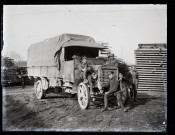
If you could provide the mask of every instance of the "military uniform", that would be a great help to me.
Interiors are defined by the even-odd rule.
[[[78,85],[80,85],[78,84],[84,81],[86,83],[88,83],[89,81],[90,86],[90,90],[91,94],[95,93],[93,91],[93,83],[94,83],[92,78],[91,75],[92,71],[90,70],[92,70],[88,64],[87,63],[83,63],[83,61],[80,66],[80,72],[81,70],[80,75],[80,77],[75,79],[73,87],[74,90],[76,90]],[[82,60],[84,58],[83,56]]]
[[[131,97],[135,98],[134,99],[134,101],[137,97],[137,92],[139,77],[138,76],[138,72],[135,70],[131,70],[130,72],[131,78],[130,76],[131,88]]]
[[[114,54],[110,54],[108,57],[108,59],[105,65],[113,66],[117,67],[118,65],[118,59],[117,61],[114,57]]]
[[[91,95],[94,94],[93,87],[98,84],[96,84],[97,82],[97,77],[95,78],[93,78],[93,73],[92,73],[90,74],[89,74],[87,78],[90,86],[90,93]]]
[[[109,57],[109,59],[106,63],[106,65],[114,66],[117,67],[118,65],[118,61],[114,59],[110,59]]]
[[[109,89],[108,93],[104,95],[104,100],[105,108],[101,111],[103,111],[107,110],[108,106],[108,99],[109,95],[116,92],[120,90],[120,83],[121,83],[118,79],[116,75],[114,75],[105,86],[102,87],[105,88],[109,88]],[[117,98],[117,102],[121,105],[122,109],[125,111],[128,109],[124,108],[124,106],[122,102],[121,97],[122,97],[121,92],[120,92],[116,94]]]
[[[84,80],[87,79],[87,73],[88,67],[89,67],[87,63],[82,63],[81,66],[81,75],[82,73],[81,78],[82,76]]]
[[[24,77],[22,72],[19,72],[21,73],[17,76],[19,77],[21,82],[22,88],[23,90],[25,88]]]

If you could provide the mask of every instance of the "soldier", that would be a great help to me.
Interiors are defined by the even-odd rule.
[[[109,54],[108,59],[108,60],[105,65],[116,66],[114,67],[118,66],[118,61],[114,58],[114,54]]]
[[[82,59],[81,68],[80,66],[81,72],[81,77],[83,78],[83,82],[86,83],[88,83],[89,81],[90,87],[90,94],[93,95],[94,95],[93,87],[94,83],[92,76],[92,71],[94,73],[91,67],[87,64],[87,60],[86,56],[83,56]]]
[[[131,87],[130,85],[131,91],[131,97],[132,97],[131,101],[138,101],[137,96],[137,91],[139,78],[138,73],[136,70],[136,67],[134,66],[133,65],[130,71],[131,79],[130,77],[131,81],[130,79],[131,83]]]
[[[88,64],[87,65],[87,60],[86,56],[83,56],[82,59],[81,67],[81,71],[84,82],[87,82],[87,73],[89,69],[90,71],[90,68]]]
[[[24,78],[23,73],[24,72],[20,71],[18,77],[19,77],[21,82],[22,88],[23,90],[25,87]]]
[[[115,76],[113,71],[109,71],[108,73],[109,77],[109,82],[104,86],[103,87],[103,88],[107,88],[110,90],[107,92],[105,92],[104,99],[105,108],[101,110],[104,111],[108,110],[108,99],[109,95],[113,93],[118,92],[120,88],[119,89],[120,84],[119,79],[118,81],[116,74]],[[121,92],[120,92],[118,93],[117,94],[117,100],[124,112],[126,112],[128,108],[126,106],[125,108],[121,100]]]
[[[93,87],[95,84],[97,77],[95,77],[96,75],[94,71],[87,63],[87,61],[86,56],[83,56],[82,59],[81,71],[82,71],[84,83],[89,83],[90,87],[90,93],[92,97],[94,94],[95,94],[93,90]]]

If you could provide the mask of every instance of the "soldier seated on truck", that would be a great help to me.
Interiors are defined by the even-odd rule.
[[[90,86],[90,94],[92,97],[95,93],[93,89],[97,84],[97,79],[98,79],[97,75],[94,70],[91,70],[90,75],[89,73],[87,79],[88,77],[88,82]]]
[[[87,64],[87,60],[86,56],[83,56],[82,58],[82,62],[80,66],[80,70],[79,68],[80,72],[81,70],[80,77],[75,80],[74,83],[73,89],[77,89],[77,85],[78,87],[79,83],[84,82],[85,83],[89,83],[90,85],[90,94],[93,95],[94,94],[93,87],[93,80],[92,82],[93,78],[92,80],[91,75],[93,71],[91,67]]]
[[[87,64],[87,60],[86,56],[83,56],[82,59],[81,69],[82,73],[81,71],[82,75],[81,76],[83,77],[84,83],[89,83],[90,87],[90,94],[93,95],[94,95],[93,86],[94,88],[94,84],[96,81],[94,80],[98,78],[97,77],[95,78],[94,79],[95,74],[94,70],[91,68],[93,67],[91,67]]]
[[[81,71],[83,78],[84,82],[87,82],[87,73],[89,66],[87,63],[87,61],[86,56],[83,56],[82,59],[81,67]]]

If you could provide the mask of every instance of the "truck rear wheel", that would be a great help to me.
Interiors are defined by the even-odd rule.
[[[90,96],[89,89],[86,84],[82,83],[80,83],[78,87],[78,101],[80,106],[83,110],[88,108],[90,104]]]
[[[46,93],[47,92],[43,89],[41,80],[38,80],[35,84],[35,92],[37,99],[43,99],[45,97]]]

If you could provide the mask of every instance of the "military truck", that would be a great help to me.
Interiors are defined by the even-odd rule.
[[[97,85],[93,88],[98,90],[101,86],[105,84],[108,80],[107,71],[113,71],[118,77],[118,67],[110,66],[102,66],[106,63],[107,59],[106,57],[99,57],[99,52],[107,48],[100,44],[95,42],[95,40],[91,37],[82,35],[72,34],[63,34],[58,36],[33,44],[28,48],[27,65],[28,74],[29,78],[34,78],[35,80],[34,86],[35,90],[36,98],[40,99],[44,98],[51,88],[57,89],[59,94],[59,92],[65,92],[70,93],[74,95],[77,94],[79,104],[82,109],[86,109],[89,105],[91,100],[91,96],[89,91],[89,87],[88,83],[84,83],[83,81],[78,83],[78,88],[74,84],[75,80],[80,77],[81,72],[80,68],[81,62],[81,58],[84,54],[87,58],[87,62],[92,68],[95,71],[97,79]],[[128,88],[124,88],[126,89],[123,93],[123,102],[126,102],[127,98]]]

